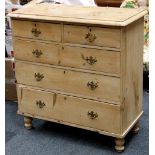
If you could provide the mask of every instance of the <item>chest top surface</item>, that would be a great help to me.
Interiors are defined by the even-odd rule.
[[[147,10],[143,8],[133,9],[122,8],[104,7],[93,7],[73,6],[69,6],[61,4],[40,3],[36,3],[32,5],[27,5],[21,9],[9,14],[10,17],[14,18],[29,19],[42,20],[53,21],[57,21],[73,23],[80,23],[97,24],[101,25],[118,26],[125,26],[144,16],[147,12]]]

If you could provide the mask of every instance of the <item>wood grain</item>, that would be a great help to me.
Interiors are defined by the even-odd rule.
[[[35,39],[40,40],[44,40],[55,41],[60,42],[61,40],[61,28],[60,24],[44,23],[37,22],[33,21],[28,21],[16,20],[12,20],[12,25],[13,29],[12,33],[13,31],[13,36],[17,36],[22,37]],[[34,34],[32,32],[33,27],[35,29],[36,29],[41,32],[38,37],[34,36]]]
[[[111,73],[119,76],[120,74],[120,52],[112,51],[87,48],[78,47],[70,46],[63,46],[63,49],[61,54],[60,55],[60,65],[65,66],[79,68],[90,70],[98,71],[106,73]],[[94,64],[90,65],[88,60],[86,62],[86,59],[91,59],[90,57],[93,57],[91,58],[97,61]]]
[[[82,94],[89,97],[90,98],[92,97],[98,99],[102,98],[106,100],[119,101],[120,101],[120,80],[119,78],[111,77],[106,76],[80,72],[67,70],[65,69],[60,69],[53,67],[46,67],[41,65],[37,65],[29,63],[18,61],[16,61],[16,78],[18,83],[23,84],[39,87],[47,89],[51,89],[60,90],[66,92],[71,92],[77,94]],[[87,86],[87,83],[93,81],[94,83],[98,83],[98,87],[96,89],[92,90]],[[35,76],[34,78],[35,73],[39,73],[44,75],[44,78],[40,81],[36,81]]]
[[[102,46],[109,47],[120,48],[120,29],[101,28],[97,27],[82,26],[68,25],[64,25],[64,42],[66,43],[83,44],[94,46]],[[86,36],[89,33],[95,35],[96,39],[92,42],[87,41]]]
[[[147,12],[145,8],[132,9],[122,8],[86,7],[76,6],[54,5],[47,3],[43,3],[37,4],[33,3],[32,5],[28,5],[17,11],[10,14],[12,20],[13,32],[13,40],[15,52],[15,58],[16,62],[15,67],[17,83],[17,87],[19,106],[18,113],[25,116],[26,126],[31,127],[32,125],[29,118],[38,118],[89,130],[98,132],[105,135],[116,137],[116,150],[120,151],[124,150],[124,138],[128,133],[136,124],[139,120],[143,112],[142,104],[143,88],[142,84],[143,62],[143,41],[144,21],[143,17]],[[38,57],[34,51],[40,51]]]
[[[59,65],[60,66],[71,67],[102,72],[107,73],[111,73],[119,76],[120,72],[120,52],[111,51],[88,48],[77,47],[71,46],[65,46],[53,43],[49,43],[34,41],[27,40],[14,38],[13,40],[14,46],[15,56],[16,60],[21,60],[35,62],[47,64]],[[35,50],[38,50],[42,52],[42,53],[43,54],[38,57],[37,57],[31,53]],[[87,59],[91,60],[91,56],[93,60],[97,60],[91,65]]]
[[[49,43],[38,41],[31,40],[25,39],[20,39],[22,38],[17,39],[15,36],[13,39],[14,50],[15,52],[15,58],[18,60],[22,60],[35,62],[49,64],[55,64],[57,65],[59,61],[61,46],[59,44],[55,43]],[[36,50],[41,51],[42,53],[39,57],[35,57],[37,56],[32,53]]]
[[[126,55],[126,61],[124,61],[124,66],[127,66],[121,71],[125,74],[123,76],[122,74],[123,81],[124,79],[123,86],[125,91],[121,93],[123,93],[125,97],[123,116],[122,115],[123,121],[123,130],[126,130],[135,119],[143,111],[142,108],[143,102],[142,98],[143,94],[143,83],[142,85],[143,77],[143,37],[144,39],[143,34],[144,27],[143,23],[143,18],[140,19],[126,28],[126,33],[124,34],[126,38],[126,40],[124,40],[126,45],[126,50],[123,52],[127,53],[124,55],[124,60]]]
[[[38,4],[35,4],[31,6],[25,7],[10,14],[8,15],[14,18],[22,19],[33,19],[38,20],[57,21],[73,23],[81,23],[94,24],[113,26],[125,26],[144,16],[147,12],[145,8],[132,9],[124,8],[103,7],[93,7],[75,6],[57,5],[46,3],[42,3]]]
[[[109,132],[116,133],[116,134],[120,133],[120,110],[119,106],[106,104],[102,102],[100,102],[77,98],[75,97],[58,94],[55,94],[55,98],[54,100],[54,95],[52,92],[48,92],[32,89],[26,88],[22,88],[22,97],[20,101],[19,108],[20,111],[24,113],[30,113],[30,114],[44,117],[56,119],[62,121],[78,124],[84,126],[102,130]],[[88,111],[92,111],[98,114],[98,117],[94,119],[91,119],[88,115]],[[41,109],[36,105],[36,101],[37,101],[40,100],[46,105]]]

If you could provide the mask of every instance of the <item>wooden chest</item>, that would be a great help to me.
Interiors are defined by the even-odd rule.
[[[77,127],[94,131],[98,133],[115,137],[116,151],[124,151],[124,138],[131,129],[135,132],[139,131],[138,121],[143,112],[142,105],[142,94],[143,90],[142,83],[143,57],[143,16],[148,12],[144,9],[103,8],[97,7],[91,7],[69,6],[45,3],[39,3],[32,6],[28,6],[21,9],[10,14],[12,22],[13,32],[13,42],[16,64],[15,62],[18,96],[18,113],[24,115],[24,126],[29,129],[32,127],[32,118],[38,118]]]

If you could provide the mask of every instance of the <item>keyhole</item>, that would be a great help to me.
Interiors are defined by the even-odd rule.
[[[64,71],[64,75],[66,72],[67,71]]]
[[[92,31],[91,27],[90,30],[89,28],[90,32]]]
[[[36,24],[35,25],[36,27]]]

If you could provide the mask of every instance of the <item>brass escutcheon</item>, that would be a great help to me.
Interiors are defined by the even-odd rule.
[[[89,32],[88,32],[85,37],[85,39],[89,42],[94,42],[96,38],[95,34],[93,34]]]
[[[41,50],[35,49],[37,50],[33,50],[32,53],[34,56],[38,58],[43,54]]]
[[[45,103],[40,100],[38,101],[36,101],[36,105],[41,109],[45,106]]]
[[[41,33],[41,31],[36,28],[32,28],[31,32],[35,37],[39,37],[39,36]]]
[[[96,56],[94,59],[93,56],[85,57],[82,53],[81,55],[82,59],[86,61],[89,65],[94,65],[97,61]]]
[[[95,90],[98,86],[98,82],[94,83],[96,82],[90,81],[92,82],[88,82],[87,85],[91,90]]]
[[[35,73],[34,76],[36,80],[37,81],[41,81],[44,77],[44,75],[39,73]]]
[[[88,111],[87,115],[92,119],[96,119],[98,116],[98,114],[93,111]]]

